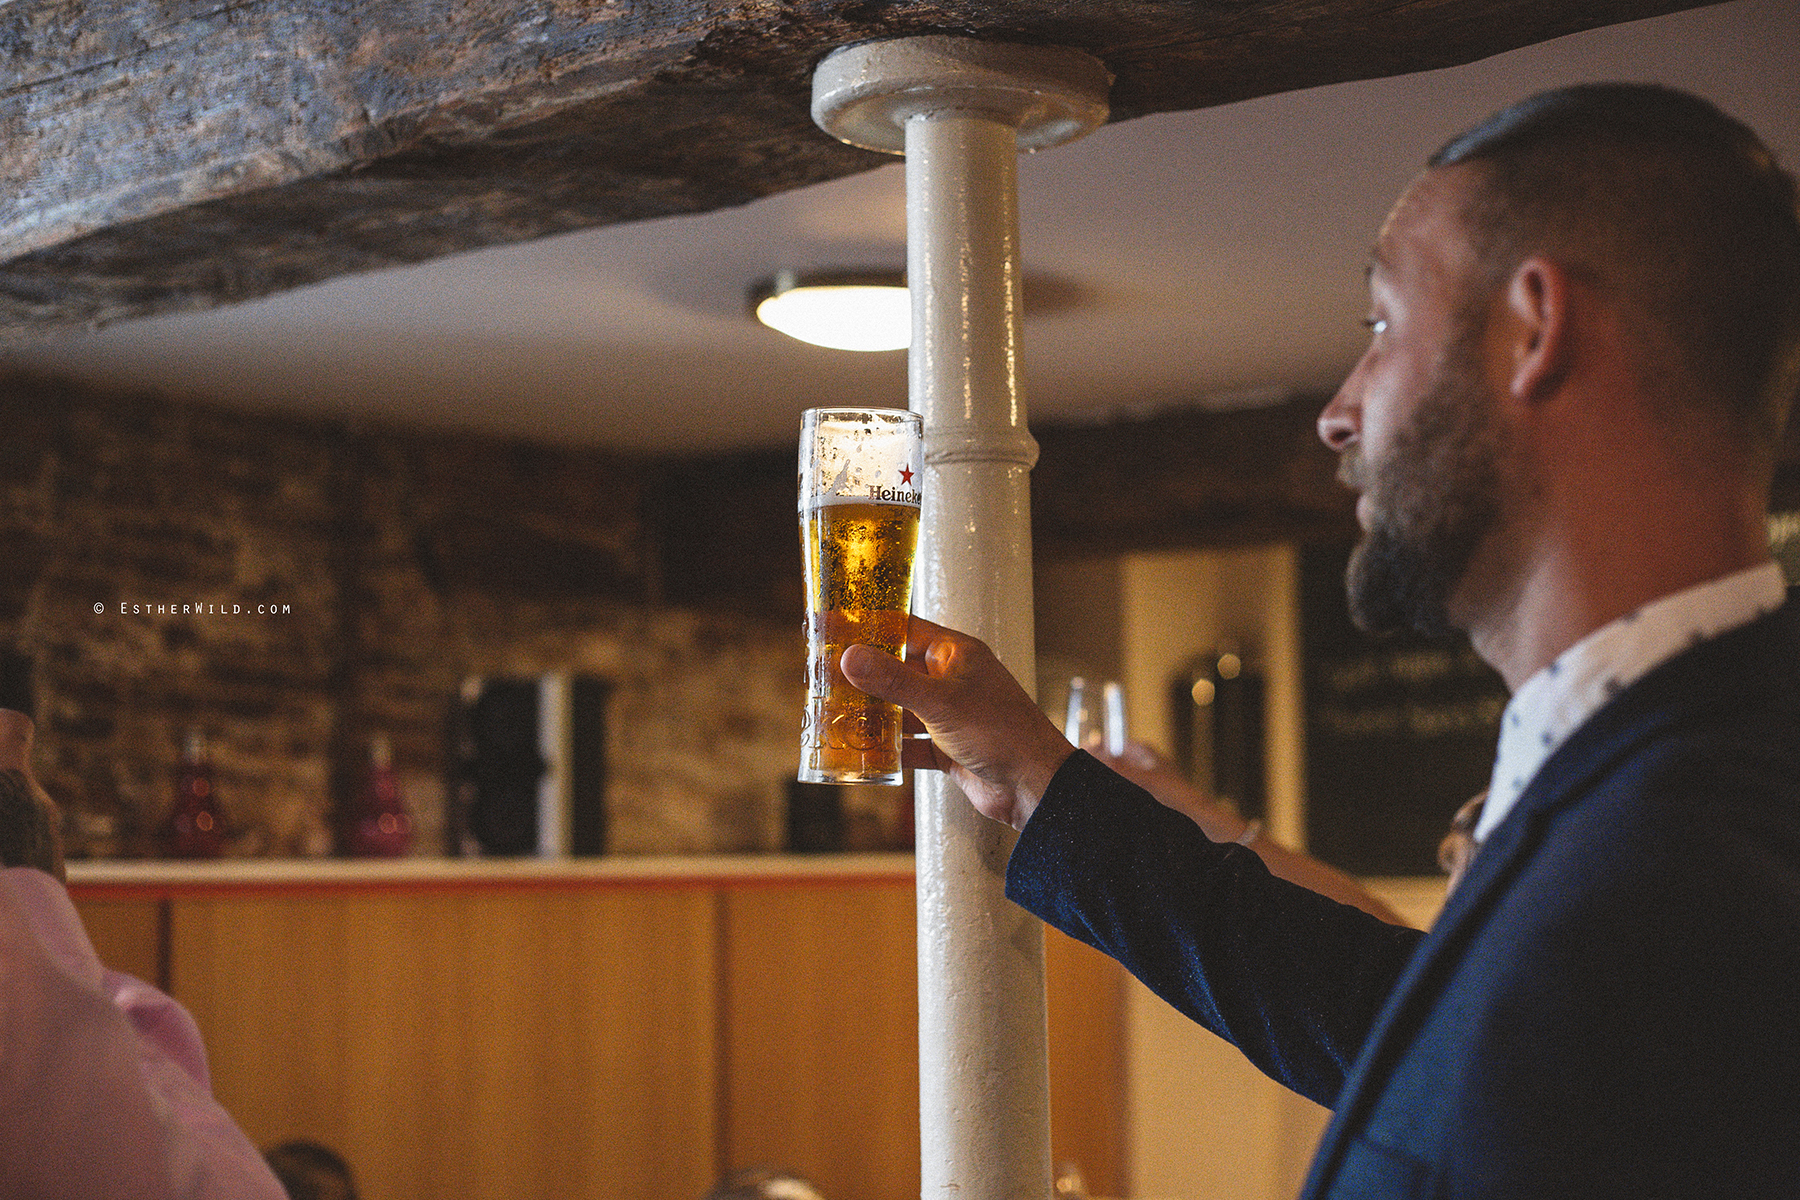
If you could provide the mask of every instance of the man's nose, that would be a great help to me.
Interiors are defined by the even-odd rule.
[[[1341,454],[1356,440],[1358,407],[1351,394],[1357,377],[1354,373],[1344,383],[1318,416],[1317,427],[1320,438],[1330,449]]]

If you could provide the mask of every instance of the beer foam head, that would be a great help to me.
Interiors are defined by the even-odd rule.
[[[904,410],[885,408],[813,409],[805,412],[799,450],[799,508],[802,512],[825,505],[861,503],[919,506],[921,502],[922,466],[922,430],[919,415]]]

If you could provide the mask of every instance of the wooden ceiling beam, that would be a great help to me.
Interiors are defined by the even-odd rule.
[[[0,7],[0,341],[20,341],[50,329],[237,302],[344,274],[609,223],[712,210],[865,169],[887,160],[834,142],[809,121],[811,69],[832,48],[862,40],[938,32],[1077,47],[1099,56],[1115,74],[1114,119],[1209,106],[1305,87],[1457,64],[1578,30],[1700,6],[1705,0],[948,0],[745,2],[706,0],[382,0],[293,4],[275,0],[18,0]]]

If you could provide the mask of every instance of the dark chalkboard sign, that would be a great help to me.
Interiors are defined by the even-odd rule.
[[[1438,873],[1436,850],[1458,806],[1487,786],[1507,693],[1504,684],[1463,639],[1444,641],[1410,635],[1376,639],[1357,631],[1347,614],[1343,580],[1350,545],[1309,546],[1302,551],[1301,577],[1305,692],[1308,851],[1326,861],[1359,875],[1425,875]]]

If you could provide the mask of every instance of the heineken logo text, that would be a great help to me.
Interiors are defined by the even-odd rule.
[[[918,505],[921,501],[921,493],[917,490],[910,490],[902,488],[869,487],[869,496],[871,500],[879,502]]]

